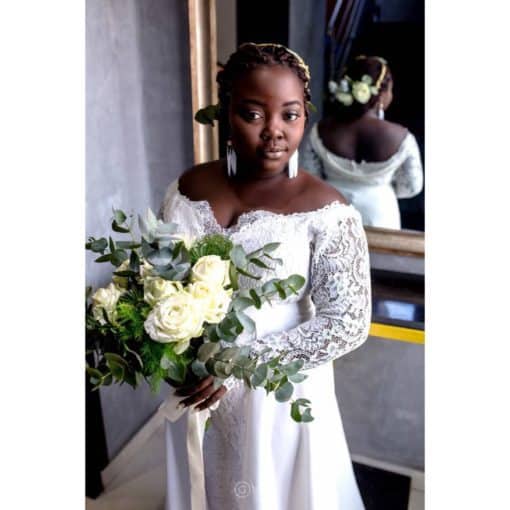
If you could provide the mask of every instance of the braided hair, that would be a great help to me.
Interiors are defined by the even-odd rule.
[[[244,73],[262,66],[269,66],[278,65],[287,67],[303,82],[304,90],[304,98],[306,117],[308,120],[309,110],[309,104],[311,100],[310,81],[310,73],[308,68],[299,55],[282,45],[276,44],[266,44],[244,43],[229,58],[223,69],[217,73],[218,92],[220,108],[219,113],[220,123],[227,123],[228,113],[234,80]]]

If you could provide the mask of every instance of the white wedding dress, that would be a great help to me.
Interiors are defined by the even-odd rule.
[[[211,423],[204,437],[203,448],[207,510],[359,510],[364,508],[353,473],[334,388],[333,360],[357,348],[367,339],[371,314],[370,279],[367,244],[359,213],[352,207],[336,202],[311,212],[282,214],[259,210],[242,214],[234,226],[225,229],[219,225],[208,202],[190,200],[181,194],[176,180],[167,191],[160,213],[165,222],[176,222],[188,235],[201,236],[211,233],[222,233],[249,252],[269,242],[282,242],[275,255],[285,262],[270,274],[257,267],[264,279],[300,274],[308,279],[298,295],[248,313],[256,321],[257,337],[242,337],[242,343],[250,343],[254,353],[270,346],[274,353],[290,351],[285,360],[303,359],[308,378],[295,386],[293,399],[301,397],[311,399],[313,422],[298,425],[290,416],[290,403],[280,403],[262,389],[248,390],[239,380],[227,380],[229,390],[211,416]],[[186,422],[181,419],[175,423],[167,423],[167,510],[188,510],[190,484],[185,460]],[[242,277],[239,286],[250,287],[256,281]]]
[[[318,127],[316,123],[310,131],[309,135],[300,148],[301,164],[309,173],[321,177],[343,194],[347,199],[361,214],[364,225],[393,229],[401,229],[401,221],[397,198],[410,198],[417,195],[423,189],[423,172],[419,148],[414,136],[408,132],[398,149],[388,160],[377,162],[359,162],[338,156],[325,147],[318,133]]]

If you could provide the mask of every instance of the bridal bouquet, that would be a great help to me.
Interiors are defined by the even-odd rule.
[[[253,266],[270,270],[273,264],[282,264],[281,260],[272,256],[280,243],[271,243],[249,253],[224,236],[215,234],[192,240],[179,233],[177,224],[161,222],[149,209],[145,217],[138,216],[140,236],[136,239],[133,216],[128,226],[126,213],[115,209],[111,230],[131,236],[129,241],[89,237],[85,248],[99,255],[95,262],[114,265],[111,283],[93,292],[87,287],[86,327],[87,331],[87,372],[95,389],[113,383],[127,383],[134,387],[145,379],[156,393],[163,380],[174,386],[190,384],[210,375],[214,376],[217,388],[230,376],[241,379],[248,388],[263,387],[267,393],[273,392],[277,401],[284,402],[291,400],[295,384],[308,377],[300,371],[303,366],[303,360],[282,364],[284,353],[262,362],[261,357],[271,351],[270,347],[257,355],[252,354],[248,345],[242,345],[237,341],[242,332],[255,333],[255,323],[244,311],[250,307],[260,308],[274,296],[284,299],[304,286],[305,280],[301,275],[292,275],[285,279],[272,279],[265,282],[251,272]],[[291,402],[291,416],[296,422],[313,421],[309,400],[301,398]],[[258,281],[258,286],[247,290],[238,289],[239,274]]]

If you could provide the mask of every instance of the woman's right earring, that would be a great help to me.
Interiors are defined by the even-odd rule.
[[[230,140],[227,143],[226,153],[227,159],[227,171],[228,177],[232,177],[236,175],[237,167],[237,156]]]
[[[382,120],[384,119],[384,111],[382,103],[379,103],[377,111],[377,117]]]

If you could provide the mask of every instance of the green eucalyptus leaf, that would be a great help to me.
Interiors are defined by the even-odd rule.
[[[275,397],[277,401],[282,402],[288,401],[291,397],[294,389],[293,384],[287,381],[282,385],[275,391]]]
[[[295,360],[281,367],[282,372],[286,375],[294,375],[301,370],[304,365],[304,360],[300,359],[299,360]]]
[[[119,209],[115,209],[113,210],[114,214],[114,221],[120,225],[126,221],[127,217],[123,211]]]
[[[99,253],[103,253],[106,248],[107,248],[108,244],[107,240],[105,238],[101,238],[96,240],[96,239],[92,240],[92,242],[88,243],[89,246],[91,251]]]
[[[259,259],[255,258],[250,258],[249,260],[250,262],[258,267],[270,270],[272,269],[274,268],[272,268],[263,262]]]
[[[202,344],[197,352],[197,356],[198,360],[205,363],[205,362],[220,350],[220,344],[213,342],[207,342]]]
[[[263,250],[265,254],[270,253],[274,251],[279,247],[281,243],[275,242],[273,243],[269,243],[263,246],[262,250]]]
[[[218,360],[227,362],[228,361],[235,360],[239,354],[241,348],[237,347],[229,347],[220,352],[220,353],[216,354],[215,358]],[[213,345],[217,345],[219,344],[215,344]]]
[[[280,298],[283,300],[284,298],[285,300],[287,296],[285,291],[281,284],[278,282],[274,282],[274,286],[276,289]]]
[[[109,237],[109,249],[111,253],[115,252],[116,248],[115,241],[111,238],[113,237]]]
[[[239,289],[238,279],[237,270],[234,264],[230,263],[229,270],[229,276],[232,288],[235,291]]]
[[[86,369],[87,374],[92,378],[96,379],[96,381],[100,381],[101,380],[103,375],[102,372],[95,368],[87,366]],[[92,384],[97,384],[93,382]]]
[[[110,361],[124,366],[128,366],[128,362],[123,358],[119,355],[115,353],[111,353],[107,352],[109,353],[104,353],[105,360],[106,359],[109,363]]]
[[[291,416],[293,420],[299,423],[301,422],[301,414],[299,409],[299,405],[297,405],[295,401],[291,405]]]
[[[242,311],[247,308],[252,306],[255,304],[253,300],[249,298],[245,297],[238,297],[233,299],[232,304],[232,309],[236,311],[237,312]]]
[[[130,260],[129,265],[130,270],[138,274],[140,269],[140,259],[136,251],[132,251],[130,256]]]
[[[232,262],[238,269],[246,267],[248,260],[246,256],[246,253],[241,245],[235,245],[231,250],[229,255]]]
[[[261,276],[257,276],[250,273],[239,267],[237,267],[237,271],[241,274],[252,279],[259,280],[261,279]]]
[[[276,279],[272,279],[263,284],[261,289],[264,294],[267,294],[272,293],[277,291],[275,284],[279,281]]]
[[[159,250],[156,250],[147,257],[148,262],[156,266],[165,266],[171,263],[173,258],[172,256],[172,252],[170,248],[164,248]]]
[[[205,363],[201,362],[201,361],[197,359],[192,362],[191,367],[192,372],[198,377],[201,378],[208,377],[206,376],[210,375],[206,367]]]
[[[305,380],[308,376],[308,375],[300,373],[296,373],[298,374],[288,375],[288,379],[292,382],[295,383],[299,383]]]
[[[106,262],[112,261],[111,260],[111,254],[106,254],[101,256],[96,259],[95,258],[95,262],[101,263]]]
[[[112,223],[111,227],[113,231],[120,233],[128,233],[130,232],[129,228],[123,227],[118,225],[118,223],[114,220]]]
[[[286,279],[284,281],[284,285],[288,286],[296,290],[302,288],[306,281],[306,279],[302,276],[297,274],[293,274]]]
[[[168,377],[175,381],[179,383],[183,383],[185,379],[186,373],[186,369],[185,365],[176,362],[172,362],[168,368],[167,373]]]
[[[124,249],[133,249],[133,250],[141,247],[141,243],[136,243],[132,241],[116,241],[116,244],[117,248]]]
[[[231,375],[232,371],[232,364],[225,362],[221,361],[217,361],[214,363],[215,375],[216,375],[222,378],[226,378]]]
[[[117,267],[121,265],[124,261],[128,259],[128,255],[126,251],[124,250],[116,249],[111,255],[111,263]]]
[[[301,421],[305,423],[308,422],[310,422],[314,420],[314,418],[311,414],[311,409],[307,407],[301,416]]]
[[[259,309],[261,308],[262,304],[260,297],[258,295],[254,289],[250,289],[250,291],[249,292],[252,299],[256,308]]]
[[[256,327],[255,323],[248,315],[241,311],[237,312],[236,311],[236,316],[245,331],[249,334],[253,333],[256,329]]]

